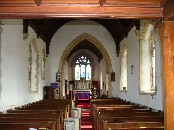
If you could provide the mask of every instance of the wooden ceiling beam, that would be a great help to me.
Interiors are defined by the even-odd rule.
[[[42,0],[34,0],[38,7],[39,6],[42,4]]]
[[[166,0],[166,2],[163,7],[163,20],[166,21],[174,21],[174,1],[172,0]]]
[[[111,6],[109,5],[116,6],[128,6],[129,8],[129,6],[144,7],[161,7],[161,2],[160,1],[162,0],[107,0],[104,5],[107,6]]]
[[[136,21],[134,20],[128,25],[127,26],[125,30],[120,37],[118,41],[119,41],[119,44],[126,36],[127,38],[128,34],[132,28],[136,25]]]
[[[68,0],[64,1],[60,0],[1,0],[0,3],[0,18],[44,18],[51,17],[53,18],[58,17],[63,18],[61,17],[77,18],[75,17],[82,18],[117,18],[134,19],[138,18],[140,19],[144,19],[151,18],[149,19],[157,18],[161,18],[162,16],[161,0],[106,0],[73,0]]]
[[[103,3],[115,5],[136,5],[134,4],[141,5],[147,5],[151,6],[158,5],[162,2],[160,1],[166,1],[164,0],[106,0],[108,1],[104,0],[0,0],[1,5],[30,5],[38,3],[41,3],[45,5],[47,4],[52,5],[54,4],[58,5],[62,5],[64,4],[68,5],[73,4],[82,4],[89,5],[87,4],[92,5],[90,4],[95,5],[96,5],[100,3]]]
[[[0,18],[47,18],[49,17],[54,18],[62,18],[66,17],[71,18],[77,18],[75,17],[82,18],[108,18],[113,19],[117,18],[132,19],[155,19],[162,18],[162,8],[158,8],[154,7],[155,8],[139,7],[124,7],[108,6],[110,7],[102,6],[76,6],[55,6],[57,5],[51,6],[43,6],[43,4],[40,6],[27,6],[29,7],[23,6],[10,6],[12,7],[5,6],[1,6],[1,3],[0,6]]]
[[[102,7],[105,2],[106,4],[106,0],[99,0],[100,7],[101,5]]]
[[[24,19],[23,22],[23,39],[27,39],[29,35],[28,33],[29,21],[30,20]]]

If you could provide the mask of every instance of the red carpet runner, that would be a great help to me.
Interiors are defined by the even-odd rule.
[[[81,130],[94,130],[93,126],[92,125],[92,121],[90,115],[90,105],[89,100],[87,101],[80,101],[77,105],[78,108],[82,108],[82,113],[81,126]]]

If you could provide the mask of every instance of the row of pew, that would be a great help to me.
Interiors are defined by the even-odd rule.
[[[95,130],[164,130],[164,117],[163,112],[157,111],[158,112],[153,112],[152,109],[128,102],[118,98],[115,98],[111,99],[91,99],[91,104],[90,102],[91,107],[91,111]]]
[[[43,130],[63,130],[64,120],[70,116],[70,112],[72,107],[70,99],[43,99],[43,100],[23,106],[19,108],[15,108],[14,110],[8,110],[7,113],[0,113],[0,130],[28,130],[32,129]]]

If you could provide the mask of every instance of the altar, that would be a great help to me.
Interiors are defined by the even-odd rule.
[[[99,94],[99,90],[98,81],[85,80],[84,78],[79,79],[81,80],[77,80],[69,82],[71,87],[70,88],[72,96],[73,94],[73,99],[78,100],[90,100],[92,98],[97,98]]]
[[[91,94],[91,90],[74,90],[74,96],[79,100],[90,100],[91,96],[90,98]]]

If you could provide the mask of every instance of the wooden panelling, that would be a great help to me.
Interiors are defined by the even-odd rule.
[[[162,18],[162,9],[160,8],[146,8],[126,7],[84,7],[80,6],[82,7],[71,6],[67,7],[68,6],[62,6],[58,7],[56,6],[52,6],[51,8],[47,6],[39,6],[35,7],[0,7],[0,18],[37,18],[56,17],[63,17],[61,18],[67,17],[72,18],[70,17],[87,18],[111,18],[137,19],[155,19]]]
[[[173,88],[174,80],[174,36],[174,23],[173,21],[169,22],[170,21],[165,21],[163,25],[160,28],[160,34],[162,46],[163,67],[163,82],[164,86],[163,90],[164,100],[164,120],[165,130],[173,130],[174,126],[174,86]]]
[[[139,6],[144,7],[160,7],[160,0],[143,0],[145,1],[141,0],[106,0],[106,3],[105,1],[104,5],[108,5],[121,6],[132,6],[141,7]]]
[[[164,18],[162,19],[167,20],[174,21],[174,0],[167,0],[169,1],[165,3],[163,7],[163,16]]]
[[[141,1],[141,2],[133,0],[129,1],[107,1],[101,7],[99,1],[85,0],[79,1],[81,2],[74,0],[63,1],[57,0],[59,1],[53,0],[50,1],[46,0],[42,0],[42,2],[40,6],[37,5],[34,1],[28,0],[23,1],[17,0],[11,1],[13,0],[1,0],[0,3],[0,18],[36,18],[57,17],[67,17],[72,18],[70,17],[87,18],[109,18],[113,19],[114,18],[135,19],[155,19],[162,18],[162,9],[160,6],[160,2],[156,1]]]

